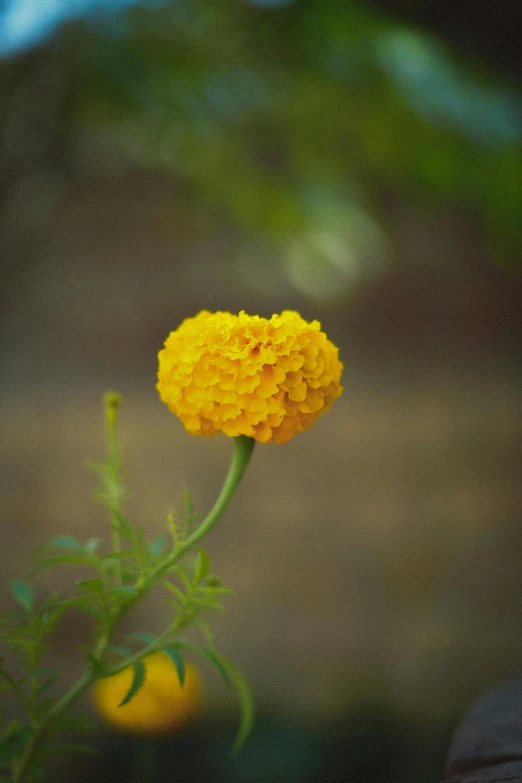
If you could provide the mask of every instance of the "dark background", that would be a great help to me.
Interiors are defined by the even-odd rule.
[[[287,307],[320,320],[345,361],[344,394],[313,428],[284,446],[260,446],[231,508],[207,541],[214,568],[236,592],[215,628],[221,649],[238,663],[250,680],[261,712],[253,737],[237,762],[226,756],[234,728],[233,702],[208,671],[209,709],[200,724],[161,745],[165,779],[260,782],[327,781],[440,781],[452,727],[482,689],[520,670],[522,595],[520,351],[522,290],[520,264],[522,159],[520,7],[506,2],[386,2],[182,0],[99,8],[63,20],[38,39],[6,47],[0,65],[1,428],[0,501],[4,531],[2,604],[10,604],[7,583],[29,567],[29,550],[51,534],[106,535],[104,514],[88,497],[94,482],[84,462],[103,456],[101,393],[116,386],[125,396],[121,419],[131,513],[154,533],[188,484],[202,513],[219,489],[231,450],[228,439],[193,439],[159,402],[155,390],[156,355],[169,331],[204,307],[270,315]],[[101,758],[72,766],[75,778],[128,780],[129,741],[100,733]],[[87,629],[73,617],[59,628],[51,656],[66,683],[76,672]],[[134,621],[137,629],[160,630],[166,610],[148,608]]]

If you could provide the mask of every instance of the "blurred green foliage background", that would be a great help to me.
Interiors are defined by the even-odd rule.
[[[522,170],[519,13],[507,3],[389,2],[198,0],[70,4],[31,40],[8,41],[8,15],[24,9],[24,0],[10,0],[0,7],[0,311],[1,415],[0,500],[5,540],[0,562],[6,581],[28,567],[27,549],[53,533],[104,534],[104,519],[88,499],[92,481],[82,465],[104,449],[99,401],[102,390],[117,386],[127,399],[122,414],[132,512],[155,529],[188,483],[202,512],[212,501],[226,468],[230,443],[191,439],[155,398],[155,356],[168,332],[200,309],[245,310],[267,316],[286,307],[320,319],[345,361],[345,394],[313,429],[286,446],[261,448],[226,519],[208,542],[216,570],[237,593],[217,628],[218,639],[251,680],[262,712],[255,735],[237,763],[227,758],[227,701],[212,679],[208,721],[164,747],[165,779],[172,780],[171,756],[182,779],[283,783],[323,781],[426,783],[442,778],[445,750],[456,718],[485,686],[519,669],[522,653],[520,390]],[[102,759],[85,765],[86,778],[127,780],[125,741],[104,737]],[[51,660],[70,678],[85,629],[75,622],[61,629]],[[52,6],[25,1],[26,17]],[[162,626],[145,608],[137,624]]]

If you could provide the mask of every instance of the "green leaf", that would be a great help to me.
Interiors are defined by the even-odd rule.
[[[187,576],[184,572],[184,571],[180,569],[177,575],[180,581],[183,585],[188,593],[192,592],[192,586]]]
[[[211,566],[209,555],[202,547],[197,547],[198,551],[196,558],[194,569],[194,582],[197,584],[203,580],[210,572]]]
[[[110,645],[109,649],[115,652],[124,658],[128,658],[132,655],[132,651],[128,648],[124,646],[116,645]]]
[[[156,558],[161,555],[164,550],[166,545],[165,536],[160,536],[150,543],[149,547],[149,551],[152,557]]]
[[[51,669],[39,669],[19,679],[18,682],[21,684],[33,678],[37,678],[52,675],[56,675],[55,671]]]
[[[131,638],[144,643],[144,644],[149,645],[154,643],[157,637],[153,634],[146,632],[136,632],[131,635]]]
[[[172,661],[176,667],[181,687],[183,686],[185,678],[185,663],[182,655],[177,651],[175,647],[171,646],[166,646],[161,649],[169,656]]]
[[[90,578],[92,579],[81,580],[77,583],[77,587],[82,590],[91,590],[100,594],[103,595],[104,591],[104,581],[100,578]]]
[[[85,553],[59,555],[38,559],[38,565],[33,569],[32,574],[36,574],[44,569],[60,564],[70,564],[77,565],[98,566],[99,561],[96,557],[85,552]]]
[[[100,604],[95,604],[93,601],[93,597],[86,594],[85,597],[85,601],[76,604],[76,608],[80,611],[86,614],[90,617],[96,620],[100,618],[103,608]]]
[[[22,580],[13,580],[11,583],[11,589],[14,597],[27,612],[31,612],[34,606],[34,593],[30,585],[26,582]]]
[[[38,686],[37,693],[40,698],[47,688],[51,686],[56,680],[58,676],[58,672],[53,672]]]
[[[215,600],[209,599],[200,599],[198,603],[199,610],[218,611],[225,611],[224,605],[219,602]]]
[[[113,509],[113,513],[116,520],[116,523],[113,522],[111,526],[124,537],[128,539],[131,543],[136,544],[136,535],[132,523],[124,517],[122,515],[119,511]]]
[[[179,538],[179,534],[177,526],[174,520],[174,516],[170,511],[167,516],[167,527],[169,531],[172,541],[173,547],[176,548]]]
[[[66,535],[63,535],[52,538],[49,542],[47,547],[52,548],[75,549],[80,549],[81,545],[79,541],[73,537]]]
[[[215,641],[213,633],[208,622],[201,619],[195,620],[195,625],[199,628],[204,637],[207,644],[210,649],[215,649]]]
[[[237,754],[244,744],[244,743],[251,731],[255,716],[255,706],[252,694],[249,685],[241,671],[234,663],[224,656],[216,654],[216,657],[232,682],[238,696],[240,707],[240,723],[232,749],[232,754]]]
[[[134,673],[132,682],[128,692],[124,698],[118,706],[121,707],[129,703],[132,699],[139,691],[145,682],[146,676],[146,669],[144,664],[141,660],[133,664]]]
[[[178,587],[168,580],[163,580],[162,585],[174,595],[179,603],[183,604],[186,602],[187,598],[186,594]]]
[[[232,686],[238,695],[240,706],[240,725],[231,751],[236,754],[242,747],[252,728],[255,714],[255,705],[249,685],[237,666],[224,656],[207,648],[184,641],[177,641],[175,645],[187,648],[208,659],[218,671],[228,686]]]
[[[228,687],[231,687],[232,684],[226,670],[219,659],[219,656],[213,651],[200,645],[199,645],[179,640],[173,644],[177,647],[183,647],[189,649],[208,660],[216,669]]]
[[[107,590],[107,593],[114,595],[129,596],[134,596],[138,595],[138,591],[134,587],[122,585],[117,587],[112,587]]]
[[[12,731],[0,741],[0,766],[8,766],[14,757],[15,758],[22,750],[32,732],[31,727],[22,727]]]
[[[102,661],[95,657],[94,654],[89,651],[86,652],[86,657],[95,673],[100,676],[104,676],[106,669]]]
[[[0,676],[5,682],[6,687],[12,688],[16,692],[19,697],[20,695],[19,686],[18,688],[19,680],[18,682],[8,673],[4,667],[4,662],[3,658],[0,658]]]
[[[85,549],[93,554],[97,551],[96,550],[101,542],[101,538],[92,537],[87,540],[84,545],[84,549]]]

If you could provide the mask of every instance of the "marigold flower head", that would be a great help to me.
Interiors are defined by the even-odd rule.
[[[160,352],[157,388],[161,399],[182,421],[190,434],[212,436],[222,431],[229,436],[247,435],[258,441],[284,443],[300,431],[304,431],[325,411],[342,392],[340,381],[343,366],[338,357],[338,350],[322,331],[318,321],[307,322],[295,311],[285,311],[268,319],[247,315],[243,310],[237,316],[227,312],[202,311],[196,316],[185,320],[176,331],[171,332]]]
[[[200,676],[196,668],[189,663],[185,664],[185,674],[183,686],[181,686],[177,670],[169,656],[161,651],[146,657],[143,661],[146,672],[145,682],[137,693],[127,704],[120,706],[131,686],[133,678],[133,666],[127,667],[117,674],[98,679],[94,684],[93,697],[96,708],[103,720],[114,729],[136,735],[161,736],[188,724],[201,712],[203,704],[203,690]]]

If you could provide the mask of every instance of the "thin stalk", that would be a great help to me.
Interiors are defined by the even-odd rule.
[[[117,423],[118,413],[122,398],[118,392],[107,392],[104,397],[106,433],[108,449],[107,467],[109,472],[111,496],[110,504],[111,540],[113,553],[119,553],[121,548],[121,541],[118,517],[121,511],[121,493],[119,477],[121,462],[121,458],[117,438]],[[121,562],[116,558],[114,565],[115,582],[119,587],[122,583],[122,569]]]
[[[85,671],[81,676],[51,708],[40,725],[36,727],[22,754],[13,774],[13,783],[21,783],[44,739],[51,722],[60,716],[91,684],[95,678],[91,669]]]
[[[137,588],[139,592],[135,599],[126,606],[127,610],[130,604],[134,605],[148,590],[160,575],[165,571],[189,549],[209,532],[216,523],[228,505],[244,473],[252,455],[255,444],[255,439],[245,436],[234,437],[234,450],[230,466],[221,491],[213,506],[205,518],[186,540],[181,542],[172,555],[165,560],[148,576],[147,581]],[[170,640],[175,630],[171,627],[152,642],[124,661],[112,667],[107,676],[117,673],[140,660],[145,656],[160,649],[162,644]]]
[[[175,555],[177,559],[208,533],[216,523],[230,502],[251,458],[256,441],[250,437],[241,435],[233,438],[234,442],[234,450],[231,464],[221,491],[213,506],[205,518],[193,532],[177,549]]]
[[[0,663],[0,679],[4,679],[13,690],[18,698],[20,703],[26,712],[30,721],[32,720],[30,706],[22,688],[16,680],[6,671]]]
[[[232,460],[224,483],[220,493],[213,506],[205,518],[189,536],[177,546],[173,553],[155,568],[147,579],[147,589],[159,576],[167,570],[187,551],[207,534],[214,526],[230,502],[251,458],[256,441],[250,437],[241,435],[233,438],[234,442],[234,450]]]
[[[111,676],[116,674],[140,661],[145,657],[160,650],[164,644],[170,642],[175,629],[171,627],[166,631],[158,636],[154,641],[148,644],[140,650],[126,659],[111,667],[104,676]]]
[[[255,443],[255,439],[245,436],[234,437],[234,450],[231,464],[220,494],[207,516],[185,541],[178,546],[172,555],[157,567],[149,576],[147,581],[137,587],[139,593],[134,600],[127,603],[114,619],[109,631],[100,638],[94,650],[94,659],[101,660],[110,642],[110,636],[123,616],[150,588],[155,580],[189,549],[212,529],[231,500],[251,457]],[[97,678],[93,669],[89,667],[53,706],[35,729],[16,766],[13,776],[13,783],[22,783],[46,735],[52,721],[58,718],[86,691]],[[115,440],[117,408],[120,402],[119,395],[111,394],[106,395],[107,429]],[[112,669],[111,674],[124,668],[156,649],[162,637],[171,634],[172,628],[153,643]],[[109,439],[109,456],[112,447]],[[118,541],[112,542],[119,547],[119,535]]]

